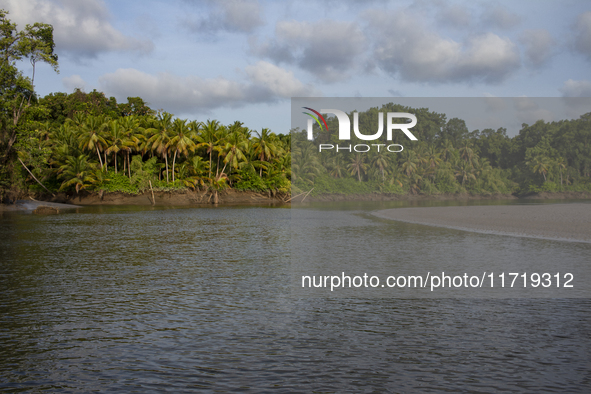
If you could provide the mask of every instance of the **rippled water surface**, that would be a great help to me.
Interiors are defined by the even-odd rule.
[[[237,207],[165,209],[122,207],[95,207],[58,215],[43,216],[21,213],[4,213],[0,218],[0,388],[5,391],[91,392],[96,391],[133,392],[355,392],[591,392],[591,302],[587,299],[428,299],[300,297],[293,295],[290,282],[290,209],[281,208]],[[553,253],[576,258],[588,251],[558,242],[552,244]],[[456,232],[446,233],[445,242],[467,242]],[[340,214],[355,219],[359,214],[357,207],[347,207]],[[388,228],[395,225],[376,219],[372,226]],[[425,228],[427,238],[436,243],[438,234]]]

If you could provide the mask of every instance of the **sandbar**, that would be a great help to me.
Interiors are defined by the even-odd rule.
[[[32,211],[40,207],[47,207],[59,209],[59,210],[64,209],[80,208],[82,206],[70,204],[57,203],[32,200],[19,200],[14,204],[5,204],[7,205],[0,204],[0,211]]]
[[[571,241],[591,243],[591,203],[569,203],[565,204],[528,204],[506,205],[468,206],[405,208],[392,209],[377,211],[372,214],[382,218],[411,223],[484,233]]]

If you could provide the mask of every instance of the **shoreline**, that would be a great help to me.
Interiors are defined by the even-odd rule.
[[[433,195],[413,194],[390,194],[386,193],[358,194],[324,194],[315,196],[298,196],[293,199],[292,203],[301,203],[305,197],[304,203],[309,202],[328,202],[351,201],[449,201],[486,200],[525,200],[529,199],[540,200],[560,200],[583,199],[591,199],[591,192],[543,192],[541,193],[531,193],[524,195],[518,196],[511,194],[503,194],[473,195],[468,193],[452,194],[437,194]]]
[[[34,201],[48,205],[55,203],[67,206],[113,205],[156,206],[207,206],[214,205],[212,193],[208,191],[180,190],[176,191],[153,191],[154,203],[152,199],[152,193],[148,191],[136,195],[119,192],[105,193],[89,192],[83,191],[78,194],[59,193],[54,196],[43,194],[26,197],[18,201],[30,203]],[[591,192],[571,192],[545,193],[531,194],[519,197],[509,194],[478,195],[462,194],[417,195],[409,194],[385,194],[377,193],[360,195],[326,194],[315,196],[307,196],[302,203],[315,202],[370,201],[457,201],[480,200],[550,200],[591,199]],[[219,192],[217,205],[241,205],[258,204],[281,205],[301,204],[305,196],[297,196],[292,200],[289,195],[266,192],[243,191],[231,189]],[[26,210],[30,208],[17,208],[12,204],[0,204],[0,211]]]
[[[121,192],[101,193],[83,191],[78,194],[64,193],[59,193],[54,196],[46,194],[37,195],[19,200],[20,204],[26,206],[32,203],[46,205],[57,204],[67,207],[74,207],[102,205],[162,206],[207,206],[214,205],[212,193],[207,191],[181,190],[177,191],[163,191],[145,192],[138,194],[129,194]],[[242,191],[230,189],[218,193],[218,205],[257,204],[285,204],[285,196],[249,191]],[[0,210],[21,210],[29,208],[16,209],[14,204],[0,204]]]
[[[483,206],[400,208],[377,211],[372,214],[380,218],[416,224],[480,233],[554,240],[591,243],[591,204],[583,203],[571,203],[569,204],[550,204]]]

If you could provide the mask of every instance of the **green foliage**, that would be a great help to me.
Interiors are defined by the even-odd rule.
[[[265,182],[256,172],[245,170],[240,170],[237,175],[240,180],[234,183],[233,187],[238,190],[248,190],[262,192],[269,190],[269,186]]]
[[[323,132],[315,126],[313,143],[309,142],[305,132],[294,131],[286,135],[278,135],[267,129],[250,130],[239,121],[225,126],[215,119],[202,122],[179,119],[166,112],[156,113],[139,97],[128,97],[126,104],[95,90],[91,92],[53,93],[37,100],[33,89],[34,75],[26,77],[16,68],[17,60],[28,59],[34,65],[39,61],[47,63],[57,71],[57,57],[54,53],[53,27],[38,23],[20,30],[7,18],[8,12],[0,10],[0,198],[11,188],[37,190],[41,188],[16,159],[21,160],[34,176],[51,190],[98,190],[136,194],[148,190],[151,183],[154,190],[183,190],[189,188],[217,192],[226,188],[276,193],[311,191],[313,196],[325,193],[349,194],[392,193],[432,194],[469,192],[476,194],[514,193],[553,191],[591,191],[591,112],[580,119],[547,123],[541,120],[530,126],[524,124],[517,137],[509,138],[504,128],[469,131],[464,120],[433,112],[425,108],[412,108],[390,103],[358,114],[360,129],[378,130],[378,112],[412,112],[419,120],[413,131],[420,141],[409,142],[404,133],[394,133],[391,143],[405,145],[402,152],[318,152],[318,143],[341,144],[336,135]],[[327,117],[330,130],[338,129],[336,117]],[[351,145],[365,142],[353,136]]]
[[[135,155],[132,159],[130,166],[132,174],[133,174],[129,182],[131,186],[137,188],[138,191],[143,191],[148,190],[150,181],[154,181],[153,184],[157,179],[158,168],[157,163],[157,158],[154,157],[145,162],[142,161],[142,155]]]
[[[130,179],[124,174],[120,172],[116,173],[113,171],[108,171],[105,180],[98,185],[95,190],[102,190],[106,192],[121,192],[131,194],[139,194],[140,190],[138,186],[134,184],[132,184]]]

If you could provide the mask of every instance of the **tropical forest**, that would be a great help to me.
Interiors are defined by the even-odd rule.
[[[313,141],[309,141],[305,132],[298,129],[273,131],[268,129],[252,130],[238,120],[226,125],[214,119],[182,119],[162,109],[156,111],[140,97],[128,97],[124,103],[99,91],[84,92],[78,88],[71,93],[54,92],[41,98],[34,90],[36,64],[45,63],[58,72],[58,57],[54,52],[53,29],[49,24],[36,23],[19,30],[4,11],[0,10],[0,199],[4,202],[29,195],[48,196],[61,192],[72,195],[83,193],[120,193],[139,194],[149,191],[209,191],[215,195],[227,189],[262,192],[275,196],[307,193],[313,195],[332,193],[349,195],[375,193],[403,195],[468,194],[490,195],[505,194],[525,194],[534,192],[591,191],[591,112],[576,119],[548,123],[541,120],[531,125],[524,124],[518,135],[509,138],[505,128],[468,131],[464,120],[433,112],[426,108],[409,108],[393,103],[359,113],[360,129],[377,129],[377,111],[412,112],[419,122],[413,130],[418,139],[409,145],[403,134],[392,142],[406,145],[402,152],[373,151],[364,153],[327,151],[319,152],[318,144],[337,144],[335,137],[316,129]],[[335,126],[336,118],[328,118],[329,125]],[[352,140],[352,144],[364,142]]]
[[[456,118],[447,119],[446,115],[431,111],[427,108],[412,108],[390,103],[377,108],[358,113],[359,130],[378,130],[378,112],[403,112],[415,114],[418,121],[412,132],[419,140],[411,141],[402,133],[394,134],[391,143],[403,146],[402,151],[395,153],[374,148],[366,152],[356,152],[352,149],[327,149],[320,151],[319,144],[352,146],[369,143],[354,136],[345,144],[334,134],[328,134],[315,125],[313,141],[308,141],[306,131],[292,131],[292,171],[293,193],[299,193],[314,188],[311,195],[330,193],[358,194],[369,193],[422,194],[426,195],[467,193],[472,195],[527,194],[545,192],[591,192],[591,111],[578,119],[553,122],[538,121],[532,125],[524,124],[516,137],[509,137],[505,128],[477,130],[469,131],[464,120]],[[328,130],[338,130],[337,117],[327,117]]]

